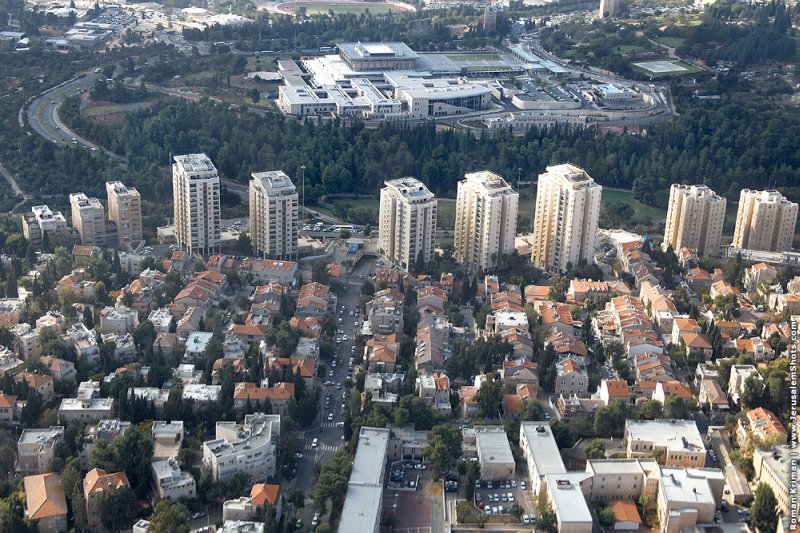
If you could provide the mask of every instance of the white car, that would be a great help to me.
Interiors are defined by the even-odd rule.
[[[318,438],[314,438],[312,441],[311,446],[313,448],[317,448],[318,444]]]

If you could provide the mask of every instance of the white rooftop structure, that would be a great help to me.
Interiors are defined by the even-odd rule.
[[[504,426],[476,426],[476,443],[481,469],[481,478],[489,480],[513,479],[515,472],[515,462]]]
[[[222,528],[218,530],[218,533],[264,533],[264,526],[263,522],[246,521],[238,520],[228,520],[223,523]]]
[[[183,389],[182,398],[185,400],[195,400],[199,402],[215,402],[218,400],[221,389],[221,385],[190,384],[186,384]]]
[[[338,533],[373,533],[379,531],[382,505],[384,468],[388,452],[388,443],[390,435],[390,429],[362,427],[359,436],[359,442],[354,460]]]
[[[187,352],[196,353],[204,353],[208,346],[212,338],[213,334],[210,332],[206,332],[194,331],[188,335],[185,345]]]
[[[549,422],[522,422],[520,428],[520,446],[528,464],[529,478],[531,482],[531,488],[537,495],[544,487],[547,474],[562,474],[566,472],[566,468],[561,457],[560,452],[551,428]]]
[[[580,486],[580,481],[587,478],[588,474],[580,472],[573,473],[549,474],[545,476],[547,488],[547,493],[557,518],[559,531],[591,532],[593,519]]]
[[[684,448],[696,450],[705,450],[705,445],[694,420],[662,419],[654,420],[626,420],[627,437],[634,440],[650,442],[658,447],[670,449],[680,449]]]

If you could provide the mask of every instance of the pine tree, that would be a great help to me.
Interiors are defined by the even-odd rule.
[[[751,509],[752,523],[757,532],[766,533],[771,533],[777,530],[777,502],[772,488],[763,483],[759,483],[755,493],[754,501]]]
[[[94,329],[94,319],[91,306],[84,305],[83,310],[82,322],[86,327],[88,329]]]

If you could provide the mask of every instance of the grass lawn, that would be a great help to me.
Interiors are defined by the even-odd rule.
[[[620,201],[632,207],[635,213],[634,217],[636,222],[647,221],[651,224],[655,225],[666,219],[666,209],[649,206],[635,199],[630,191],[611,190],[605,189],[602,192],[602,202],[605,203],[614,200]]]
[[[500,61],[501,57],[496,54],[451,54],[446,56],[447,58],[453,61]]]
[[[680,46],[684,43],[685,39],[680,37],[672,37],[664,36],[654,40],[671,48],[676,48]]]

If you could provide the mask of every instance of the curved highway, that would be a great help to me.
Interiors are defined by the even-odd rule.
[[[36,133],[58,146],[72,146],[79,147],[96,152],[101,152],[112,159],[125,163],[126,159],[105,149],[85,138],[80,136],[61,121],[58,112],[64,99],[90,89],[97,79],[102,79],[102,74],[95,72],[82,74],[50,89],[32,99],[24,112],[28,123]]]

